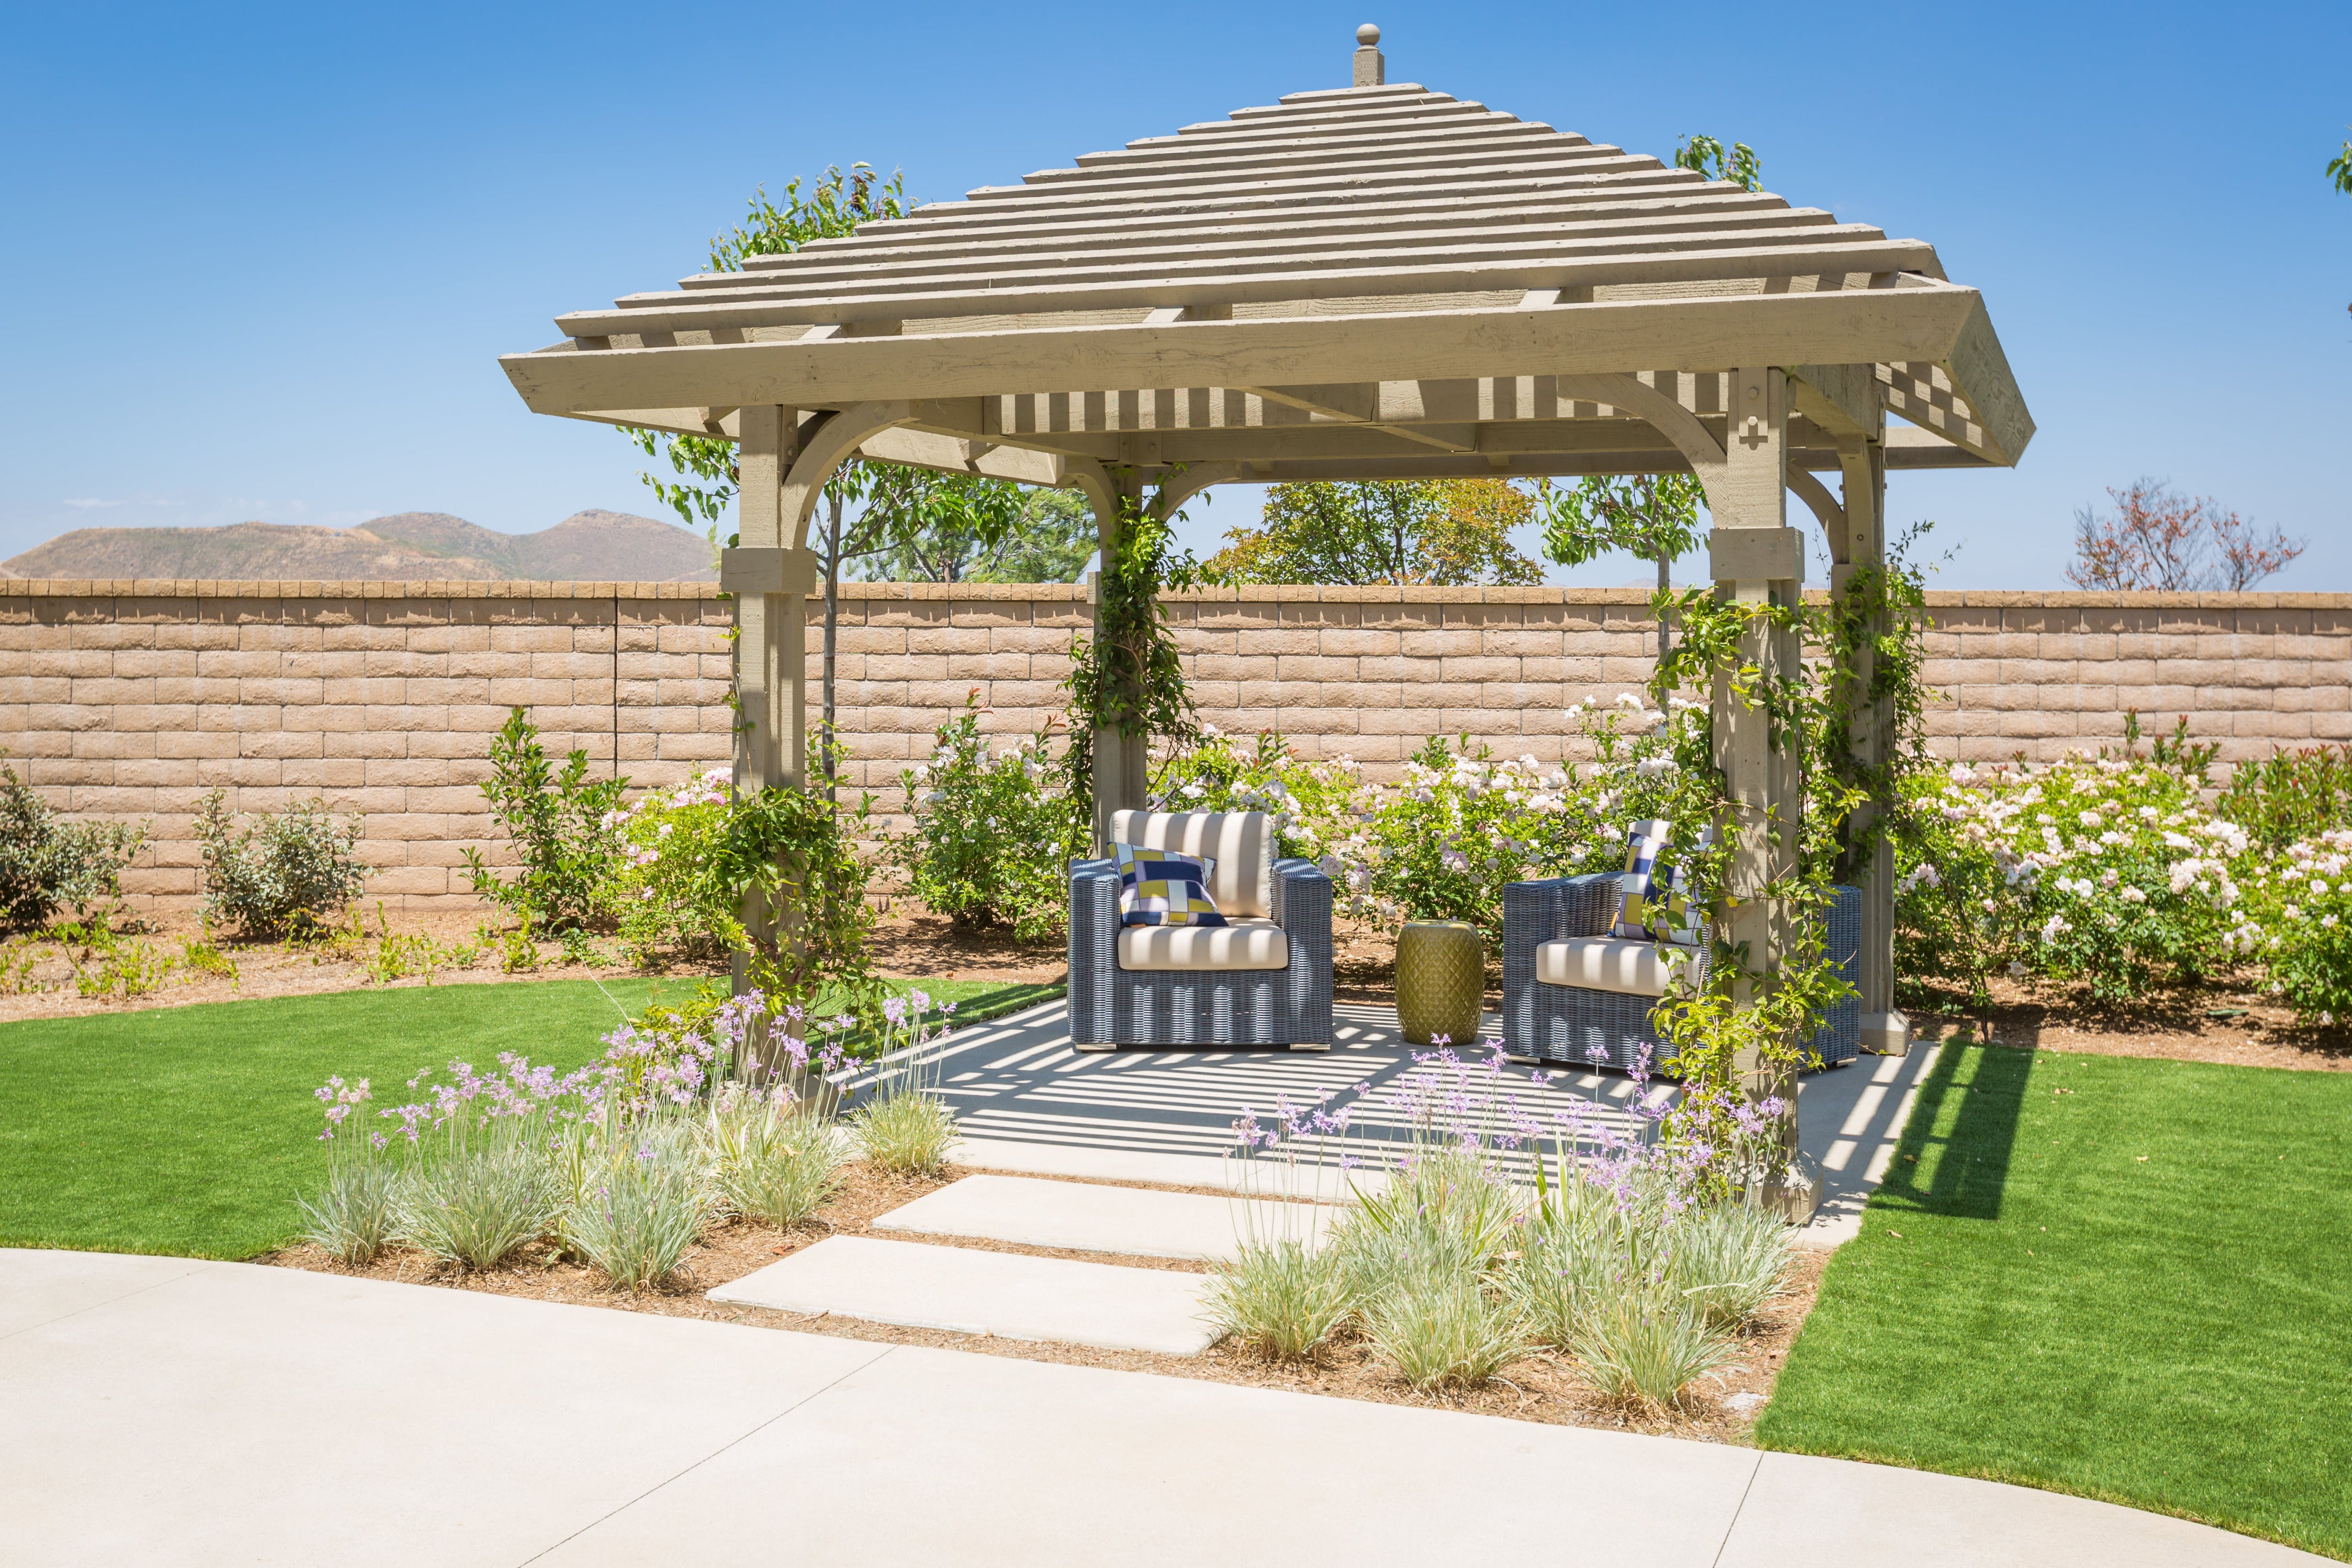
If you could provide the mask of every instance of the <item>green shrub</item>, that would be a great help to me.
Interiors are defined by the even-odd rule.
[[[492,776],[480,786],[494,821],[513,838],[520,863],[512,879],[502,880],[488,868],[478,849],[468,847],[464,851],[474,890],[506,910],[530,929],[559,931],[583,926],[597,913],[600,896],[622,862],[615,813],[626,788],[625,777],[589,780],[586,752],[577,748],[568,753],[560,771],[551,763],[524,708],[516,707],[490,744]]]
[[[2256,846],[2281,851],[2295,841],[2315,839],[2332,830],[2352,827],[2352,745],[2279,752],[2267,761],[2241,763],[2212,808],[2217,816],[2242,827]]]
[[[66,907],[79,910],[120,894],[120,872],[137,854],[147,837],[146,827],[117,823],[64,823],[58,820],[47,804],[4,762],[0,760],[0,926],[40,924]]]
[[[358,895],[369,870],[354,852],[363,825],[357,815],[339,824],[318,799],[298,804],[277,815],[259,814],[242,831],[224,805],[225,792],[216,788],[206,796],[193,826],[202,852],[203,908],[207,918],[232,921],[250,936],[315,929]]]
[[[913,826],[892,842],[891,856],[907,876],[908,891],[929,909],[965,929],[1008,928],[1019,941],[1042,941],[1060,931],[1066,921],[1069,862],[1086,853],[1091,829],[1091,803],[1068,790],[1066,777],[1050,754],[1051,728],[1012,742],[982,733],[976,691],[967,696],[962,714],[939,728],[932,757],[900,774]]]

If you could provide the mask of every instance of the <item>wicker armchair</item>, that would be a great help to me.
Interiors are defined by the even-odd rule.
[[[1612,873],[1509,884],[1505,889],[1502,1028],[1507,1050],[1511,1056],[1581,1068],[1599,1062],[1623,1070],[1645,1051],[1654,1066],[1664,1063],[1670,1049],[1649,1018],[1664,989],[1666,975],[1657,943],[1617,941],[1609,936],[1619,908],[1620,878]],[[1829,949],[1850,986],[1858,984],[1862,894],[1857,888],[1839,887],[1826,915]],[[1832,1008],[1809,1046],[1825,1067],[1843,1064],[1859,1054],[1860,998],[1852,995]],[[1709,962],[1705,951],[1686,950],[1692,978],[1704,984]]]
[[[1118,862],[1108,859],[1075,861],[1071,870],[1068,991],[1072,1044],[1079,1050],[1108,1050],[1119,1046],[1269,1047],[1309,1051],[1328,1049],[1332,1037],[1332,887],[1326,874],[1307,860],[1273,858],[1274,828],[1265,814],[1113,813],[1114,841],[1215,858],[1209,893],[1233,924],[1223,928],[1120,927]]]

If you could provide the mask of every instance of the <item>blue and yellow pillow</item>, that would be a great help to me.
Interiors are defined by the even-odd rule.
[[[1122,926],[1224,926],[1229,923],[1206,891],[1214,858],[1120,844],[1113,846],[1120,874],[1120,921]]]
[[[1624,869],[1621,879],[1621,906],[1612,934],[1621,940],[1650,940],[1649,909],[1656,861],[1671,837],[1671,823],[1664,819],[1643,819],[1630,825]]]
[[[1695,915],[1691,910],[1683,864],[1662,858],[1654,862],[1651,876],[1651,889],[1646,901],[1646,920],[1649,934],[1656,941],[1689,947],[1703,946],[1706,935],[1703,913]],[[1692,853],[1705,850],[1712,842],[1712,827],[1702,831]]]

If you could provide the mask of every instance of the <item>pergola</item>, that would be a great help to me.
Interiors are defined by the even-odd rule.
[[[1412,84],[1386,85],[1377,28],[1360,29],[1351,87],[1303,92],[921,208],[911,216],[558,319],[564,342],[500,362],[533,411],[739,442],[740,543],[721,568],[738,609],[742,785],[800,784],[804,769],[804,598],[815,578],[806,526],[825,479],[852,456],[1083,489],[1102,521],[1106,545],[1149,486],[1163,510],[1219,481],[1692,472],[1703,483],[1712,519],[1710,571],[1721,595],[1787,603],[1801,593],[1805,552],[1786,512],[1793,490],[1827,531],[1834,591],[1882,556],[1887,469],[2014,465],[2033,428],[1979,291],[1948,280],[1933,247]],[[1739,807],[1732,892],[1760,885],[1789,857],[1799,780],[1766,744],[1760,715],[1716,692],[1715,744]],[[1892,865],[1876,855],[1865,903],[1864,1040],[1891,1031]],[[1143,742],[1097,742],[1097,811],[1143,804]],[[1732,932],[1757,957],[1778,950],[1774,917],[1751,899],[1736,907]],[[1854,730],[1865,757],[1887,744],[1886,714],[1859,713]],[[1792,640],[1758,633],[1756,658],[1785,669],[1800,657]]]

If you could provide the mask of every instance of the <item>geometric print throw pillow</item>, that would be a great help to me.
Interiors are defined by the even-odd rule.
[[[1654,862],[1646,907],[1647,934],[1656,941],[1688,947],[1701,946],[1705,936],[1703,926],[1691,911],[1683,866],[1662,858]],[[1711,842],[1712,831],[1704,831],[1694,849],[1704,850]]]
[[[1206,890],[1215,859],[1121,844],[1113,846],[1120,873],[1120,922],[1122,926],[1224,926],[1228,923]]]
[[[1612,935],[1623,940],[1650,940],[1648,907],[1653,896],[1653,880],[1658,858],[1671,837],[1671,823],[1664,819],[1643,819],[1629,826],[1627,853],[1621,882],[1621,904]]]

